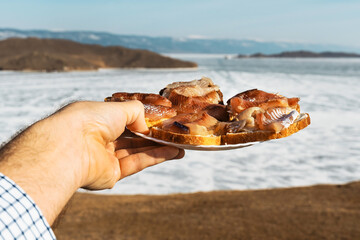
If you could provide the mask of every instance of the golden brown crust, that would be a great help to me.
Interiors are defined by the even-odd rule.
[[[302,118],[291,125],[287,128],[278,133],[275,133],[271,131],[260,131],[262,130],[252,132],[234,133],[229,133],[225,135],[222,136],[222,140],[221,144],[234,144],[250,142],[262,141],[266,141],[268,140],[281,138],[289,136],[303,129],[308,126],[311,122],[310,117],[307,113],[305,113],[303,118]]]
[[[168,142],[172,142],[181,144],[198,145],[220,145],[221,143],[221,136],[210,135],[206,136],[196,135],[182,134],[165,131],[159,128],[155,127],[154,127],[152,128],[151,129],[151,136],[155,138],[163,140]]]
[[[182,144],[197,145],[214,145],[235,144],[251,142],[264,141],[274,139],[283,138],[291,135],[303,129],[309,125],[311,121],[309,116],[306,112],[303,117],[299,120],[291,125],[287,128],[278,133],[275,133],[271,131],[264,131],[260,130],[252,132],[234,133],[229,133],[225,135],[219,136],[212,135],[204,136],[196,135],[182,134],[165,131],[159,128],[155,127],[151,128],[151,133],[152,137],[166,141],[171,142]]]
[[[163,121],[167,120],[166,118],[158,120],[152,121],[148,118],[145,118],[145,121],[148,128],[151,128],[152,127],[161,125]]]

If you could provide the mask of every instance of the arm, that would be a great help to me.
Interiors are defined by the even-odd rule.
[[[80,102],[71,104],[45,119],[35,123],[3,147],[0,151],[0,171],[21,186],[34,200],[42,211],[49,224],[53,222],[76,190],[81,187],[91,189],[100,189],[111,188],[118,180],[135,173],[145,168],[167,160],[183,157],[184,151],[176,148],[157,145],[142,139],[117,139],[124,131],[126,126],[131,130],[141,132],[148,132],[144,119],[144,112],[142,104],[136,101],[122,103]]]

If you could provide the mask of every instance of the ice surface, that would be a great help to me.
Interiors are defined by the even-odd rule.
[[[321,183],[342,183],[359,179],[360,169],[360,99],[360,60],[336,59],[329,60],[269,59],[227,59],[217,56],[180,55],[184,59],[193,60],[199,62],[199,69],[195,70],[101,70],[97,72],[42,73],[24,73],[5,71],[0,71],[0,142],[6,141],[20,129],[46,116],[65,104],[77,100],[91,100],[102,101],[106,97],[117,91],[140,92],[156,92],[171,82],[198,79],[204,76],[212,78],[214,82],[220,86],[225,99],[247,89],[256,88],[271,92],[277,92],[289,97],[300,97],[301,110],[310,114],[312,123],[308,128],[287,138],[272,141],[237,150],[210,152],[187,151],[184,160],[170,161],[147,169],[140,173],[122,180],[111,190],[101,191],[107,193],[134,194],[159,194],[204,191],[227,189],[238,190],[311,185]]]

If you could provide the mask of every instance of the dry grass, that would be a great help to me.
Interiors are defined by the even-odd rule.
[[[114,196],[77,193],[72,200],[68,209],[55,228],[55,232],[59,240],[66,239],[360,239],[360,182],[343,185],[323,185],[301,188],[252,191],[224,191],[201,193],[153,196],[147,195],[125,196],[120,195]]]

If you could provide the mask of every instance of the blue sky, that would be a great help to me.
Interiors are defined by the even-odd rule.
[[[103,0],[65,0],[61,1],[47,0],[34,0],[30,1],[20,0],[0,0],[0,27],[7,27],[25,29],[74,30],[88,30],[103,31],[121,34],[129,34],[155,36],[224,38],[247,39],[255,39],[267,41],[282,41],[337,44],[347,46],[360,46],[360,0],[254,0],[250,1],[236,0],[156,0],[152,1],[140,0]]]

